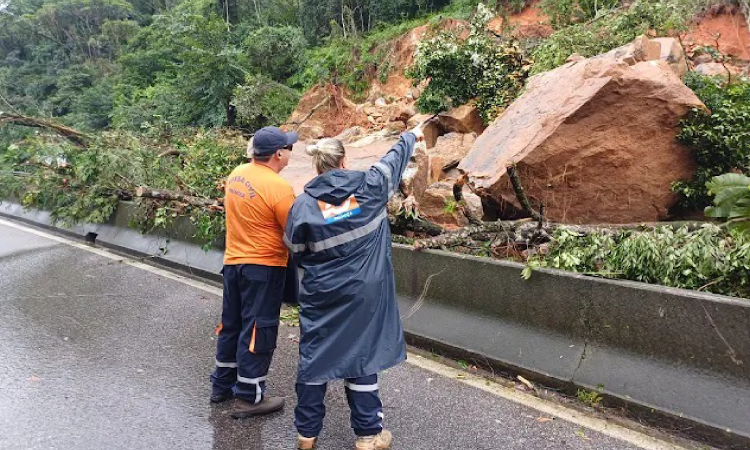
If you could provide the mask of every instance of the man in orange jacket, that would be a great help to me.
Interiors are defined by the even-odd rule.
[[[283,409],[284,399],[265,395],[266,379],[276,344],[287,269],[288,251],[282,239],[288,213],[295,199],[293,187],[278,174],[288,163],[293,145],[298,139],[297,133],[285,133],[276,127],[267,127],[258,131],[248,147],[252,152],[252,162],[238,167],[229,175],[225,188],[226,244],[223,273],[223,308],[216,353],[216,368],[211,376],[212,388],[211,401],[216,403],[235,398],[232,416],[238,418],[266,414]]]

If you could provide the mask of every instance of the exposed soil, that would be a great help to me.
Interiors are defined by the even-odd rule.
[[[488,25],[488,29],[493,32],[502,35],[510,33],[513,36],[519,38],[528,38],[539,37],[544,38],[548,37],[552,34],[553,30],[550,24],[549,17],[544,14],[539,5],[539,1],[534,1],[518,14],[508,16],[507,25],[504,18],[500,16],[493,19]]]
[[[711,9],[695,20],[689,32],[682,37],[683,43],[689,53],[699,46],[710,46],[715,48],[718,40],[718,50],[725,55],[744,60],[750,60],[750,32],[746,18],[735,6],[723,5]]]

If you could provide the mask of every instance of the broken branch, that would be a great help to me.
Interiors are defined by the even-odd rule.
[[[54,122],[23,115],[0,112],[0,124],[7,123],[36,128],[45,128],[54,131],[66,139],[80,147],[88,147],[89,141],[89,137],[83,133],[74,129]]]
[[[527,211],[532,218],[537,221],[543,221],[543,216],[532,207],[531,204],[526,196],[522,186],[520,178],[517,172],[515,162],[513,162],[507,166],[507,170],[512,186],[517,198],[523,209]]]
[[[195,206],[215,211],[223,211],[223,199],[215,199],[199,197],[172,191],[155,189],[143,186],[138,186],[135,191],[135,197],[144,198],[149,198],[164,201],[175,201],[189,204]]]

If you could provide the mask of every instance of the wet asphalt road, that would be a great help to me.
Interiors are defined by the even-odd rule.
[[[287,397],[285,412],[268,417],[236,421],[228,415],[229,404],[210,406],[208,376],[213,367],[215,343],[214,331],[221,309],[220,298],[188,285],[79,249],[0,224],[0,449],[183,449],[293,449],[296,435],[293,424],[296,328],[281,327],[279,345],[269,378],[269,393]],[[581,437],[580,426],[561,420],[538,422],[541,413],[406,363],[382,375],[381,390],[385,407],[386,425],[395,435],[394,449],[409,450],[446,449],[597,449],[606,450],[639,448],[589,430]],[[341,383],[329,387],[328,411],[319,449],[325,450],[353,449],[353,439]]]

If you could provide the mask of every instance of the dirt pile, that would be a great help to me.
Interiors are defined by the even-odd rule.
[[[642,38],[630,45],[607,54],[568,63],[559,68],[531,78],[524,93],[480,136],[459,166],[476,192],[497,202],[510,214],[519,210],[520,206],[512,189],[506,168],[515,162],[527,195],[534,205],[543,205],[547,216],[551,220],[574,223],[657,221],[666,218],[676,199],[670,189],[671,182],[692,176],[695,167],[690,152],[675,140],[679,120],[694,107],[704,107],[693,92],[683,84],[667,62],[659,60],[661,53],[648,50],[651,45]]]
[[[313,139],[329,136],[334,136],[346,129],[355,126],[367,126],[367,116],[358,109],[356,104],[347,99],[342,88],[332,85],[320,85],[314,87],[303,96],[292,114],[282,128],[287,131],[295,130],[300,134],[300,138],[304,140]]]

